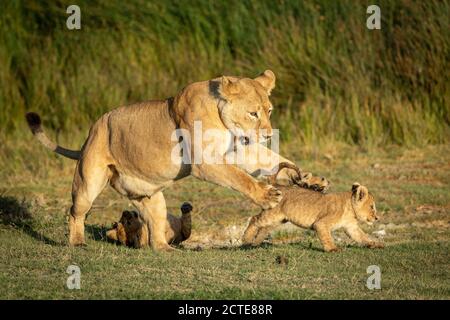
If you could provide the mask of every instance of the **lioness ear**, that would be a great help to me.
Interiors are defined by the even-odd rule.
[[[118,241],[117,228],[116,226],[115,228],[107,231],[106,234],[107,238],[114,241]]]
[[[260,83],[266,90],[268,95],[272,94],[271,93],[271,92],[275,86],[276,78],[274,73],[270,70],[265,70],[262,74],[255,78],[254,80]]]
[[[240,88],[238,83],[237,82],[239,81],[234,81],[228,77],[226,76],[222,76],[221,80],[220,93],[221,97],[228,101],[231,101],[233,96],[234,95],[238,94],[240,92]]]

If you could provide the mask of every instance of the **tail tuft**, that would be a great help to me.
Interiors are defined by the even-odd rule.
[[[26,119],[29,126],[33,134],[35,134],[39,132],[42,132],[42,130],[41,126],[42,122],[40,117],[37,113],[33,112],[28,112],[26,115]]]
[[[181,207],[180,209],[181,209],[182,214],[186,214],[190,213],[193,209],[192,205],[188,202],[184,202]]]

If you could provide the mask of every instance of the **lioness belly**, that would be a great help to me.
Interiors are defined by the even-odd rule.
[[[134,176],[116,172],[110,181],[111,186],[119,193],[130,198],[138,198],[146,196],[150,197],[157,192],[162,190],[167,187],[174,183],[170,180],[163,183],[152,183],[139,178]]]

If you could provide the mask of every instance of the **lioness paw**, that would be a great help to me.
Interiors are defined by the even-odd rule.
[[[333,248],[329,248],[323,249],[327,252],[341,252],[342,250],[341,248],[337,247],[331,247]]]
[[[265,210],[273,208],[278,205],[282,198],[282,192],[276,188],[270,185],[266,185],[264,195],[262,201],[258,204]]]

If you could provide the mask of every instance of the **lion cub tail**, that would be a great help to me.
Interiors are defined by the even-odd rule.
[[[181,232],[183,237],[183,241],[189,238],[191,234],[192,223],[191,220],[191,212],[193,209],[192,205],[188,202],[184,202],[180,208],[182,213],[181,220]]]
[[[26,119],[29,127],[34,136],[38,139],[38,141],[42,144],[47,148],[57,153],[66,157],[77,161],[80,157],[81,152],[78,150],[70,150],[62,147],[56,144],[55,142],[51,141],[45,133],[42,127],[42,122],[40,116],[36,113],[30,112],[26,114]]]

